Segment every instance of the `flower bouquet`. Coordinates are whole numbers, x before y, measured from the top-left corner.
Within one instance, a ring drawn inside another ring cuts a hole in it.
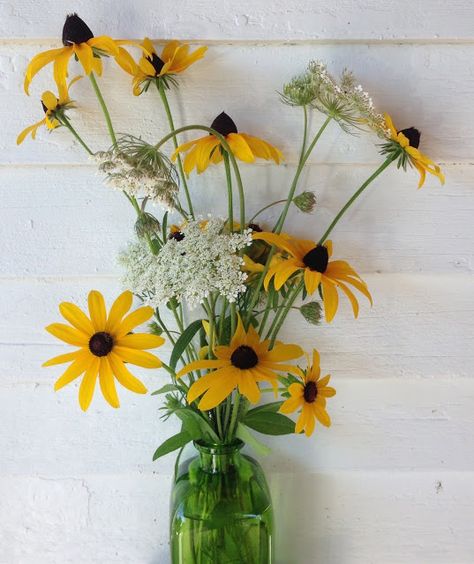
[[[419,150],[420,134],[416,128],[397,130],[389,116],[376,111],[371,99],[348,70],[336,81],[321,62],[311,61],[304,72],[281,87],[280,102],[300,109],[303,129],[296,173],[283,198],[248,216],[248,195],[241,178],[239,161],[247,165],[259,158],[279,164],[285,158],[279,149],[252,133],[241,132],[232,118],[223,111],[208,125],[187,125],[176,128],[167,97],[178,91],[181,74],[205,55],[205,46],[192,51],[188,45],[170,40],[159,53],[149,38],[140,43],[95,35],[75,13],[67,17],[62,34],[63,47],[37,54],[27,66],[25,92],[38,71],[52,62],[57,94],[47,90],[40,99],[45,116],[18,135],[18,145],[44,125],[52,132],[61,127],[69,131],[98,167],[107,184],[123,192],[136,214],[135,236],[119,258],[125,270],[124,290],[107,312],[103,296],[93,289],[88,295],[88,316],[75,304],[64,302],[58,307],[66,323],[52,323],[46,331],[76,349],[47,361],[44,366],[69,365],[55,384],[55,391],[79,379],[79,405],[85,412],[90,406],[97,382],[106,401],[113,407],[120,407],[116,383],[137,394],[148,393],[144,384],[130,372],[130,365],[160,370],[164,377],[154,394],[162,398],[163,418],[178,417],[182,429],[155,449],[154,460],[178,450],[171,506],[171,559],[177,563],[216,563],[239,562],[264,564],[272,561],[273,511],[267,484],[259,462],[240,451],[245,443],[259,455],[269,450],[256,435],[313,434],[317,422],[330,427],[326,401],[336,393],[327,374],[322,377],[318,350],[305,351],[297,344],[280,342],[280,331],[291,310],[298,310],[308,325],[334,321],[341,296],[348,301],[356,318],[359,313],[358,295],[373,303],[367,285],[348,262],[340,258],[329,237],[348,208],[377,177],[392,164],[402,168],[414,167],[420,175],[419,188],[424,184],[426,172],[445,182],[440,168]],[[381,163],[345,204],[318,238],[314,232],[301,240],[286,230],[286,220],[293,207],[310,214],[315,209],[315,193],[300,189],[300,177],[308,160],[327,128],[336,124],[349,134],[368,132],[380,140]],[[131,90],[134,96],[155,95],[161,100],[170,131],[162,139],[151,142],[131,133],[117,134],[98,83],[105,58],[112,58],[131,78]],[[82,75],[67,81],[72,58],[90,81],[102,111],[112,144],[100,150],[90,146],[73,124],[71,114],[78,109],[69,92]],[[211,216],[192,199],[192,174],[203,174],[209,166],[220,166],[227,207],[226,217]],[[166,362],[148,351],[161,346],[166,340],[172,349]],[[180,464],[181,452],[190,442],[198,449],[194,458]],[[318,130],[311,131],[309,116],[312,111],[324,115]],[[278,221],[269,225],[265,212],[279,205]],[[130,313],[134,294],[142,305]],[[183,133],[199,136],[182,143]],[[149,321],[146,332],[136,332],[136,328]],[[138,61],[129,53],[130,48],[140,53]]]

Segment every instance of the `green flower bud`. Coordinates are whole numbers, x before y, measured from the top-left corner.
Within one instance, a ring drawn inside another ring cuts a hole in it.
[[[142,212],[136,221],[135,226],[135,230],[138,237],[142,238],[147,235],[151,236],[160,231],[160,223],[158,219],[151,214],[147,212]]]
[[[314,325],[318,325],[321,321],[322,315],[322,309],[320,303],[315,301],[304,304],[300,307],[300,312],[307,322]]]
[[[306,213],[310,213],[314,210],[316,203],[316,198],[315,193],[310,191],[306,191],[293,198],[293,202],[302,212]]]

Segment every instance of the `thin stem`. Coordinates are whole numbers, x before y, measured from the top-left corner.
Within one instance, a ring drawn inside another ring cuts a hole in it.
[[[352,204],[360,195],[374,179],[382,173],[399,155],[394,155],[396,156],[391,156],[385,160],[382,164],[360,187],[352,196],[340,210],[319,241],[320,246],[325,241],[336,225],[344,214]]]
[[[249,224],[253,222],[257,216],[261,214],[264,211],[268,209],[273,206],[283,203],[284,203],[288,200],[285,199],[281,199],[281,200],[276,201],[269,204],[258,210],[249,220]]]
[[[239,411],[240,397],[241,399],[240,393],[236,390],[234,404],[231,418],[229,426],[227,438],[227,442],[231,442],[233,438],[238,417]]]
[[[279,316],[276,317],[267,337],[268,339],[271,336],[270,348],[272,348],[275,342],[277,336],[289,312],[297,298],[304,285],[304,281],[303,280],[298,284],[297,284],[293,292],[289,294],[287,302]]]
[[[92,151],[80,136],[75,129],[71,124],[69,119],[66,115],[62,115],[60,119],[58,121],[67,128],[86,151],[89,155],[93,155],[94,153]]]
[[[299,162],[293,181],[290,188],[286,204],[275,226],[274,231],[276,233],[281,233],[290,206],[301,174],[307,161],[320,137],[332,119],[332,116],[328,116],[306,151],[307,152],[301,151]],[[305,128],[306,126],[306,113],[305,115]],[[304,139],[304,144],[307,142]]]
[[[91,82],[96,95],[103,112],[106,122],[110,137],[112,141],[113,145],[117,145],[117,141],[110,115],[103,97],[93,72],[91,72],[89,76]]]
[[[229,228],[232,233],[233,231],[234,222],[233,219],[233,201],[232,184],[232,180],[228,153],[224,151],[223,158],[225,167],[227,188],[228,206],[228,214]]]
[[[163,81],[159,80],[157,83],[157,87],[166,113],[168,121],[171,131],[175,131],[174,123],[171,111],[164,86]],[[189,190],[187,183],[186,176],[183,167],[181,157],[178,153],[177,160],[179,173],[183,186],[190,213],[194,220],[194,212]],[[176,150],[178,146],[178,142],[176,137],[177,136],[173,137],[173,142]]]
[[[222,147],[228,154],[233,170],[239,195],[239,202],[241,231],[242,233],[245,226],[245,196],[239,168],[236,160],[224,136],[212,128],[197,124],[195,125],[184,126],[175,130],[164,137],[154,146],[157,150],[165,143],[172,138],[183,132],[193,130],[201,130],[212,134],[219,140]]]
[[[300,155],[300,161],[303,157],[306,149],[307,140],[308,126],[308,114],[307,105],[303,106],[304,118],[304,123],[303,138]]]

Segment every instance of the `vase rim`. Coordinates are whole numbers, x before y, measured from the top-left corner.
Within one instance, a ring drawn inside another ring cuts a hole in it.
[[[239,439],[234,439],[231,443],[223,444],[215,443],[211,443],[201,440],[197,440],[193,441],[194,446],[200,453],[216,455],[224,455],[233,453],[242,449],[245,443]]]

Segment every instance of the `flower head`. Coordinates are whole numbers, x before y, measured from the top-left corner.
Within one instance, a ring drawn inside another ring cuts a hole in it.
[[[406,170],[407,164],[417,169],[420,175],[418,188],[422,187],[425,181],[426,176],[426,172],[435,176],[444,184],[445,178],[439,166],[435,163],[418,149],[420,142],[421,134],[419,130],[413,127],[397,131],[390,116],[385,113],[386,135],[387,142],[382,145],[382,153],[388,156],[393,155],[394,159],[397,159],[397,166]]]
[[[24,129],[17,137],[17,145],[21,144],[30,133],[33,140],[35,139],[38,128],[44,125],[51,131],[62,125],[60,120],[65,119],[65,111],[73,106],[73,102],[69,98],[68,88],[63,85],[59,90],[58,98],[52,91],[46,91],[42,94],[41,103],[45,116],[43,119]],[[77,77],[70,82],[69,87],[76,81],[82,77]]]
[[[278,164],[283,158],[281,151],[262,139],[243,133],[239,133],[234,122],[224,111],[215,118],[210,127],[224,137],[231,151],[239,160],[249,163],[254,162],[256,157],[268,160],[272,160]],[[199,175],[212,163],[216,164],[222,161],[224,149],[219,138],[212,134],[190,141],[179,146],[171,157],[174,161],[178,154],[183,152],[187,153],[184,162],[184,170],[188,176],[195,167]]]
[[[63,27],[62,38],[63,47],[49,50],[39,53],[32,59],[27,68],[24,83],[25,92],[29,95],[29,86],[34,76],[45,66],[54,62],[54,79],[59,89],[65,86],[68,73],[68,66],[70,58],[74,55],[81,65],[88,76],[93,71],[100,76],[102,72],[101,56],[113,56],[118,64],[126,70],[130,70],[135,65],[132,56],[120,45],[133,42],[122,40],[115,40],[106,35],[95,37],[89,27],[76,13],[67,16]]]
[[[164,342],[163,337],[144,333],[130,333],[135,327],[147,321],[153,314],[152,307],[142,307],[126,315],[132,304],[132,292],[125,291],[116,299],[107,315],[104,299],[100,292],[93,290],[88,295],[89,317],[78,307],[74,304],[66,302],[61,303],[59,307],[61,315],[71,324],[54,323],[46,327],[47,331],[62,341],[79,348],[75,351],[60,355],[45,362],[43,366],[71,363],[67,369],[54,385],[56,391],[83,375],[79,390],[79,402],[82,409],[87,410],[93,397],[97,376],[103,396],[112,407],[120,407],[114,377],[123,386],[131,391],[142,394],[146,393],[146,388],[129,370],[125,363],[132,364],[146,368],[159,368],[162,362],[155,356],[145,350],[161,346]]]
[[[359,307],[357,300],[347,285],[352,285],[369,299],[372,305],[372,299],[365,283],[350,265],[345,260],[330,261],[332,253],[332,241],[327,241],[322,245],[310,240],[302,240],[288,236],[265,232],[263,233],[254,233],[252,238],[262,240],[283,250],[288,254],[286,259],[270,267],[264,280],[264,286],[267,290],[272,278],[277,292],[294,273],[303,274],[306,291],[311,295],[321,286],[326,322],[332,321],[338,309],[338,288],[346,295],[352,306],[354,317],[358,316]]]
[[[217,292],[233,303],[246,289],[247,274],[241,270],[243,261],[238,252],[251,244],[250,230],[245,230],[243,234],[226,232],[224,220],[212,218],[204,225],[200,220],[190,221],[172,232],[169,239],[162,247],[158,255],[153,255],[146,244],[142,240],[132,244],[120,258],[126,269],[124,284],[154,307],[172,299],[185,300],[191,309],[196,307],[213,292]]]
[[[134,95],[139,95],[143,92],[148,90],[150,84],[154,83],[158,86],[162,82],[165,87],[169,87],[169,83],[175,83],[174,75],[181,73],[198,60],[204,57],[207,47],[203,46],[190,53],[189,45],[181,43],[175,40],[168,42],[163,49],[160,56],[158,55],[151,40],[146,37],[142,44],[144,52],[138,64],[133,67],[130,72],[133,76],[133,91]]]
[[[320,378],[320,357],[318,351],[313,350],[313,360],[311,366],[308,359],[308,368],[303,372],[299,373],[302,382],[294,382],[288,387],[288,391],[290,398],[285,401],[280,408],[280,413],[289,414],[301,408],[301,412],[295,427],[295,432],[300,434],[303,430],[308,437],[313,433],[317,419],[328,428],[331,424],[330,418],[326,410],[326,398],[334,396],[336,392],[334,388],[328,386],[330,375]]]
[[[270,382],[273,386],[277,386],[277,371],[294,372],[297,368],[284,362],[298,358],[304,353],[298,345],[287,345],[279,343],[269,350],[270,340],[261,341],[255,329],[250,325],[246,332],[239,316],[237,328],[228,346],[218,346],[214,348],[215,360],[200,360],[189,363],[177,374],[178,378],[195,370],[210,369],[211,371],[197,380],[189,389],[187,397],[189,404],[202,395],[198,408],[204,411],[214,408],[236,389],[252,403],[258,402],[260,395],[259,382],[265,381]]]

